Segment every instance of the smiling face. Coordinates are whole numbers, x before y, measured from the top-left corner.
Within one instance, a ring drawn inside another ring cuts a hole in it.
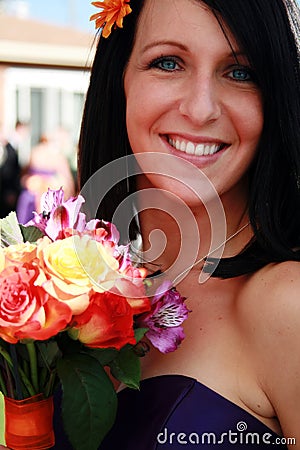
[[[134,154],[148,152],[163,153],[179,157],[174,163],[174,170],[180,169],[179,165],[185,166],[184,160],[192,163],[204,172],[221,195],[244,183],[245,175],[255,155],[263,125],[263,112],[261,95],[246,57],[228,29],[225,36],[216,18],[204,3],[187,0],[145,0],[146,2],[140,17],[134,47],[126,69],[124,84],[127,106],[127,128],[130,143]],[[172,189],[169,183],[149,174],[148,181],[163,188]],[[163,171],[159,156],[153,159],[153,171]],[[186,172],[182,179],[183,183],[190,183]],[[228,38],[235,53],[235,58],[229,44]],[[178,195],[178,187],[173,186]],[[179,193],[183,198],[185,193]]]

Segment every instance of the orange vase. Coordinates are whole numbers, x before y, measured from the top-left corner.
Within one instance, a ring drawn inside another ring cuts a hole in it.
[[[54,446],[55,442],[53,428],[53,398],[51,397],[44,399],[43,394],[39,394],[23,400],[16,400],[5,397],[5,433],[6,445],[12,449],[48,449]]]

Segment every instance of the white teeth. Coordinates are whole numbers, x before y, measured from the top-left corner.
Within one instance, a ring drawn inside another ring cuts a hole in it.
[[[186,153],[189,154],[195,154],[195,145],[193,143],[189,142],[188,142],[186,146]]]
[[[204,149],[204,155],[209,155],[210,153],[211,147],[208,145],[206,145]]]
[[[186,153],[190,155],[203,156],[212,155],[216,153],[220,148],[222,146],[215,144],[210,145],[208,144],[197,144],[197,145],[191,142],[179,141],[181,140],[176,139],[176,140],[169,138],[168,141],[170,145],[178,150]]]
[[[204,152],[204,145],[202,144],[198,144],[196,147],[195,154],[198,156],[203,156]]]
[[[179,149],[184,152],[186,151],[186,146],[185,142],[182,141],[180,144],[180,148]]]

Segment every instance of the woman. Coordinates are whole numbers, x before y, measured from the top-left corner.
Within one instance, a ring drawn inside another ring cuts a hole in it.
[[[110,221],[118,204],[131,193],[137,191],[138,221],[132,222],[130,234],[132,240],[141,234],[150,267],[159,269],[172,277],[191,311],[185,327],[186,339],[175,353],[162,356],[152,348],[143,361],[143,379],[140,392],[123,389],[119,395],[120,406],[116,424],[101,447],[105,449],[144,449],[193,447],[198,444],[208,449],[213,442],[229,449],[235,443],[239,447],[261,448],[275,442],[281,448],[300,448],[300,377],[300,350],[299,255],[300,95],[298,50],[298,10],[293,1],[285,0],[130,0],[131,12],[124,19],[123,28],[112,29],[109,37],[100,39],[93,67],[82,127],[79,160],[81,188],[97,170],[116,159],[134,153],[144,173],[123,181],[108,194],[100,206],[99,215]],[[219,228],[217,221],[210,223],[206,208],[215,198],[195,196],[193,174],[190,163],[204,174],[215,189],[224,209],[227,227],[223,257],[218,265],[204,267],[213,273],[203,284],[198,281],[203,261],[216,262],[216,245],[210,251],[211,229]],[[180,209],[180,200],[191,212],[201,240],[193,234],[181,242],[180,227],[168,213],[172,202]],[[181,261],[174,273],[173,264],[181,247],[187,246],[188,250],[198,247],[193,263]],[[153,207],[145,208],[143,193],[153,191],[160,206],[153,214]],[[161,252],[159,242],[149,238],[151,231],[161,229],[165,237],[165,249]],[[152,158],[145,163],[142,156],[150,152]],[[172,157],[170,168],[165,165],[166,157]]]
[[[96,172],[116,159],[134,154],[141,170],[126,169],[138,174],[113,186],[100,205],[99,216],[110,221],[118,205],[133,192],[138,218],[130,224],[130,236],[133,241],[142,236],[144,258],[152,271],[158,269],[176,284],[191,312],[185,324],[185,339],[176,352],[161,356],[153,347],[143,361],[143,378],[140,391],[120,389],[117,422],[101,446],[105,450],[115,449],[138,450],[193,448],[198,445],[208,449],[213,444],[225,448],[264,448],[275,443],[278,448],[300,448],[300,380],[299,376],[300,362],[299,242],[300,218],[299,178],[300,174],[300,97],[297,22],[291,23],[293,13],[299,12],[291,0],[130,0],[131,11],[124,19],[123,28],[112,29],[110,35],[100,39],[93,67],[83,121],[79,155],[80,185],[84,190]],[[198,282],[204,260],[210,263],[203,269],[207,275],[205,282]],[[101,185],[98,193],[93,182],[92,197],[102,198]],[[163,250],[160,238],[152,232],[158,229],[164,232]],[[56,448],[69,448],[58,435]],[[180,236],[183,225],[193,232]],[[223,257],[217,266],[219,250],[224,248]],[[218,243],[212,246],[215,232]]]

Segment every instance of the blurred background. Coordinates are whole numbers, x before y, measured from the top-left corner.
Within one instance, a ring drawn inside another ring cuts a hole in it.
[[[69,196],[76,193],[76,152],[84,101],[89,79],[90,64],[93,58],[95,39],[94,23],[90,22],[89,18],[96,10],[88,0],[51,0],[51,2],[36,0],[0,0],[0,217],[4,217],[10,210],[16,209],[20,194],[31,194],[31,202],[28,206],[30,211],[34,202],[36,209],[40,191],[50,184],[54,189],[63,186]],[[22,202],[29,199],[22,196]]]
[[[11,210],[16,210],[20,222],[25,223],[32,217],[32,211],[40,209],[40,195],[50,187],[56,189],[62,186],[67,197],[77,194],[76,175],[76,154],[82,111],[89,78],[90,65],[93,58],[93,47],[95,34],[94,25],[88,19],[95,11],[89,0],[0,0],[0,218],[5,217]],[[0,396],[0,442],[4,443],[3,436],[3,415],[2,396]]]

